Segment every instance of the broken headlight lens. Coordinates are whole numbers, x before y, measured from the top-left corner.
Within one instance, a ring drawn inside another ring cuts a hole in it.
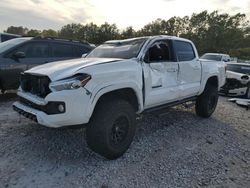
[[[248,80],[249,78],[249,76],[245,75],[244,75],[240,78],[243,80]]]
[[[51,83],[50,86],[49,86],[52,91],[57,91],[68,90],[77,89],[86,85],[87,83],[91,78],[91,76],[87,74],[76,74],[76,75],[57,81]]]

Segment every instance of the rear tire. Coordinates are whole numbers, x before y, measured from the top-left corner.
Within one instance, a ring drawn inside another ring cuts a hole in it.
[[[196,102],[195,111],[196,109],[196,114],[201,117],[207,118],[211,116],[215,110],[217,105],[218,99],[218,91],[217,87],[210,84],[207,84],[202,94],[197,98]]]
[[[111,101],[111,100],[104,101],[104,100],[97,104],[96,108],[88,125],[86,131],[86,138],[88,146],[95,152],[103,156],[108,159],[115,159],[123,155],[129,147],[133,139],[135,133],[136,127],[136,118],[135,111],[131,104],[124,100],[118,99],[120,100],[115,100]]]

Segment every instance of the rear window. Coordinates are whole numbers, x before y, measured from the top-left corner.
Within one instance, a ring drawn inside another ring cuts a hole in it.
[[[247,74],[250,75],[250,64],[249,66],[245,65],[238,65],[228,64],[227,66],[227,70],[243,74]]]
[[[10,50],[10,49],[15,47],[16,46],[25,42],[31,39],[30,37],[27,37],[23,38],[17,38],[13,39],[0,43],[0,53],[6,52],[6,51]]]
[[[73,49],[71,45],[63,44],[53,44],[55,43],[51,44],[52,50],[52,57],[74,57],[73,53]]]
[[[191,44],[191,43],[186,42],[182,41],[175,41],[175,48],[178,60],[181,61],[190,61],[194,59],[195,57],[195,53],[193,48]]]
[[[1,40],[0,41],[2,42],[15,38],[17,38],[17,36],[8,35],[2,34],[0,36],[1,36]]]

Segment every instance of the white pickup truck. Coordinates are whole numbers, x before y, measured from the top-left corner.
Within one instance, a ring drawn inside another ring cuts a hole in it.
[[[18,91],[19,100],[13,104],[14,110],[28,118],[33,120],[42,125],[55,128],[65,126],[86,124],[86,138],[88,146],[93,150],[103,156],[109,159],[115,159],[122,155],[129,147],[134,137],[136,125],[136,114],[157,110],[187,102],[192,101],[196,102],[196,114],[205,118],[210,117],[216,108],[218,97],[218,90],[225,82],[225,69],[224,65],[218,62],[204,61],[199,60],[197,51],[194,45],[191,41],[177,37],[165,36],[152,36],[122,40],[108,41],[96,48],[84,58],[51,63],[33,68],[23,73],[21,77],[21,85]]]

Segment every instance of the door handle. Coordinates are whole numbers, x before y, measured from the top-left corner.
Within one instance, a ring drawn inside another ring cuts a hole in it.
[[[177,72],[179,70],[175,68],[170,68],[166,70],[168,71],[166,72]]]
[[[201,68],[198,66],[194,66],[194,70],[199,70]]]

